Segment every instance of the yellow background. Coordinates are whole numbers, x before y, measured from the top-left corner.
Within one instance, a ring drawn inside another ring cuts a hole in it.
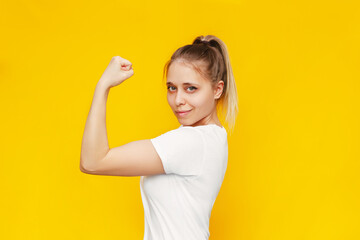
[[[96,176],[82,173],[79,168],[82,135],[96,84],[112,57],[117,55],[132,61],[135,75],[110,91],[107,106],[107,126],[110,148],[135,140],[152,138],[179,125],[166,100],[166,89],[162,81],[163,66],[177,48],[190,43],[197,35],[215,34],[227,44],[239,94],[239,112],[235,130],[229,137],[229,160],[227,173],[212,212],[210,224],[210,240],[230,240],[360,239],[360,151],[360,105],[360,9],[357,1],[232,1],[228,0],[172,1],[65,1],[55,2],[43,1],[2,1],[0,9],[1,33],[0,44],[1,160],[0,165],[1,209],[0,239],[143,239],[144,219],[140,192],[139,177]]]

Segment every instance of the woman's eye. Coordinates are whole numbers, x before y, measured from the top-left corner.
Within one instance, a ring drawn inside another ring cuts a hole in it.
[[[195,90],[198,88],[192,86],[190,87],[188,87],[188,89],[190,88],[194,88],[192,89]]]
[[[169,86],[166,88],[172,90],[170,88],[174,87],[173,86]]]

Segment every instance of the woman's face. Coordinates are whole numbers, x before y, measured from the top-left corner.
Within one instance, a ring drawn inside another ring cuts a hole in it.
[[[219,122],[216,113],[216,100],[220,97],[222,90],[223,82],[218,83],[217,89],[213,89],[209,80],[205,79],[198,73],[189,66],[180,61],[174,61],[169,68],[167,78],[167,100],[179,123],[185,126],[193,126],[204,125],[212,123]]]

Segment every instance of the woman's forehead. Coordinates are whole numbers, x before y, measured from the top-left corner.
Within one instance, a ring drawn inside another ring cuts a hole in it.
[[[201,75],[196,71],[195,71],[191,65],[184,62],[176,61],[171,64],[168,71],[167,78],[167,84],[197,84],[199,85],[204,83],[205,81]]]

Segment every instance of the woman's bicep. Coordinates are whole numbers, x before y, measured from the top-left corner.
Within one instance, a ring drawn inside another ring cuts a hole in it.
[[[93,169],[87,169],[86,173],[97,175],[127,176],[143,176],[161,174],[165,174],[162,162],[153,145],[149,139],[145,139],[131,142],[118,147],[112,148],[109,150],[105,157],[94,166]]]

